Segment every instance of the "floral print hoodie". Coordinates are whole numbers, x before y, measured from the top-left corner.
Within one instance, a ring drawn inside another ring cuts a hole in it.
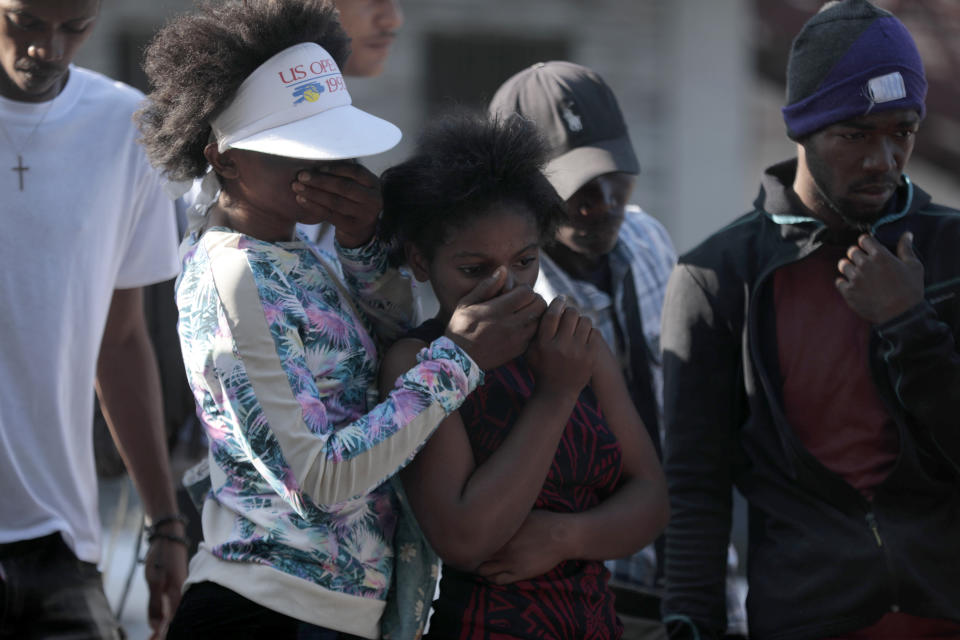
[[[292,617],[364,637],[377,638],[394,562],[393,539],[398,510],[397,495],[387,480],[406,464],[440,423],[482,380],[482,373],[468,355],[446,338],[439,338],[420,353],[418,365],[399,378],[387,400],[377,403],[378,350],[373,335],[389,341],[405,330],[410,284],[387,264],[386,252],[378,240],[356,249],[337,248],[345,287],[317,252],[304,242],[269,243],[217,227],[185,239],[181,247],[182,273],[177,284],[180,339],[188,377],[209,442],[209,463],[212,486],[202,509],[204,541],[191,563],[188,584],[204,581],[219,583],[251,600]]]

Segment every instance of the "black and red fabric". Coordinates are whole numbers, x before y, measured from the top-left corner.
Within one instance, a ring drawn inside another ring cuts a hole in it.
[[[603,640],[619,638],[623,629],[614,611],[614,597],[608,586],[609,573],[601,561],[567,560],[541,576],[509,585],[496,585],[478,576],[444,566],[440,587],[440,597],[435,603],[428,638],[468,640],[494,640],[546,638],[561,640]],[[533,508],[565,513],[581,512],[597,506],[616,489],[622,470],[621,448],[599,409],[595,395],[589,386],[583,390],[562,435],[553,462]],[[535,377],[529,365],[522,357],[485,373],[485,383],[471,394],[459,409],[477,465],[482,464],[499,448],[515,424],[524,405],[534,391]],[[428,329],[428,322],[415,333]]]

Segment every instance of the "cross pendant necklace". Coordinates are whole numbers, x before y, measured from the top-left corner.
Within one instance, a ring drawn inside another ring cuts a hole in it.
[[[53,106],[54,100],[50,100],[42,115],[28,135],[18,148],[4,125],[0,122],[0,130],[11,146],[17,157],[17,166],[12,167],[10,170],[18,172],[19,191],[24,191],[24,172],[29,171],[30,167],[23,164],[22,152],[33,137],[43,122]]]
[[[22,160],[22,155],[18,154],[18,165],[10,170],[19,172],[19,190],[23,192],[23,173],[29,170],[29,167],[23,165]]]

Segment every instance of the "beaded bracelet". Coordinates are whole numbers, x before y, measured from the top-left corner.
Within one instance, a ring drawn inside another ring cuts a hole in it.
[[[187,518],[181,514],[177,513],[161,517],[151,522],[151,524],[145,526],[145,531],[148,543],[152,544],[157,538],[179,543],[189,547],[190,543],[186,537],[162,532],[159,529],[164,526],[177,522],[182,523],[185,527],[188,522]]]
[[[177,513],[175,514],[167,515],[150,521],[146,528],[148,535],[164,526],[175,522],[179,522],[185,526],[188,524],[188,519],[182,514]]]

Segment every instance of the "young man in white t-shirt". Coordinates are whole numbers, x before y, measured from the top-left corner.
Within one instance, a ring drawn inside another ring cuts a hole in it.
[[[69,63],[96,23],[100,0],[0,0],[0,206],[5,238],[0,255],[0,332],[3,356],[0,360],[0,637],[43,636],[116,638],[121,633],[104,595],[96,564],[100,558],[100,529],[91,435],[94,382],[112,431],[152,523],[145,571],[150,590],[150,618],[156,628],[175,607],[186,571],[186,547],[172,487],[163,432],[156,362],[146,331],[141,292],[142,286],[172,277],[177,271],[173,209],[163,192],[161,180],[142,154],[131,118],[142,97],[137,91]]]

